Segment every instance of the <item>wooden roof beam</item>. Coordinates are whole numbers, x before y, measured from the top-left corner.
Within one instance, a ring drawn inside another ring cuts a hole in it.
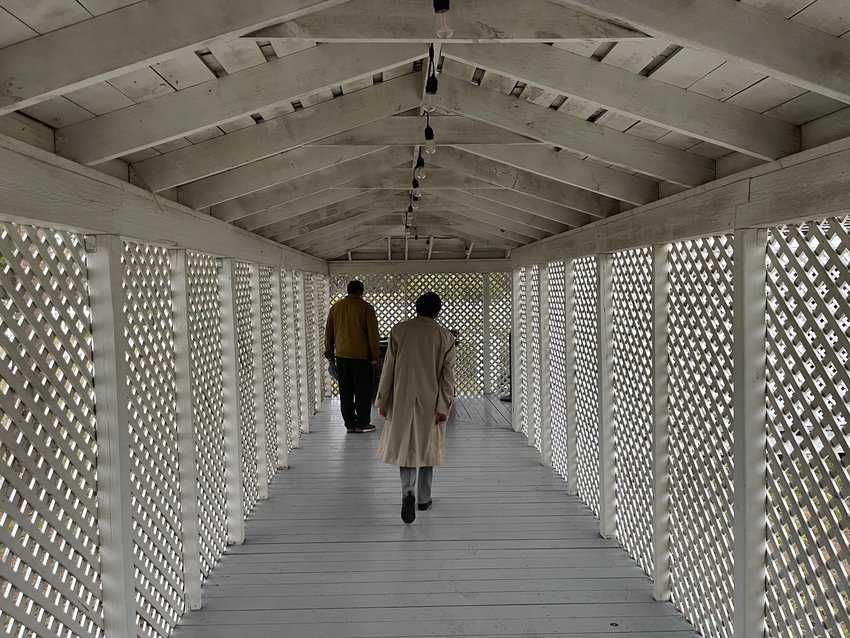
[[[369,190],[365,192],[358,189],[339,189],[335,190],[325,190],[297,200],[275,207],[240,220],[235,223],[239,227],[265,235],[286,220],[316,212],[327,207],[345,203],[350,200],[360,200],[372,194]],[[349,204],[353,206],[357,204]]]
[[[357,128],[417,106],[421,101],[418,75],[411,74],[372,86],[325,102],[315,106],[273,119],[197,144],[134,164],[133,169],[151,189],[157,191],[202,179],[348,130]],[[379,142],[363,141],[364,145],[384,145]]]
[[[567,230],[572,227],[519,209],[475,196],[473,191],[467,192],[459,190],[444,194],[443,200],[450,199],[453,203],[490,213],[499,217],[521,223],[533,228],[549,233],[557,234]]]
[[[211,40],[234,37],[256,29],[340,4],[342,0],[240,0],[236,11],[231,0],[145,0],[5,48],[0,53],[0,115],[28,107],[57,95],[67,93],[204,46]]]
[[[153,146],[287,102],[298,97],[422,58],[426,53],[422,45],[412,44],[359,45],[345,44],[327,44],[308,49],[258,66],[91,119],[59,130],[56,137],[57,152],[84,164],[95,164]]]
[[[495,188],[491,189],[477,189],[473,194],[477,197],[508,206],[573,227],[581,226],[591,222],[593,218],[586,214],[555,203],[512,190]]]
[[[647,37],[641,33],[589,15],[583,12],[542,0],[465,0],[453,4],[450,19],[454,34],[446,42],[471,42],[494,41],[521,42],[544,42],[582,40],[613,40]],[[339,6],[317,13],[293,19],[252,34],[256,38],[293,38],[327,42],[414,42],[429,43],[435,40],[433,11],[430,3],[419,0],[354,0]]]
[[[520,44],[508,46],[482,45],[453,45],[445,47],[444,55],[467,64],[498,72],[556,93],[585,99],[622,113],[764,160],[777,159],[798,151],[800,147],[800,128],[729,103],[719,101],[554,47],[534,44]]]
[[[782,13],[732,0],[705,0],[684,3],[678,0],[557,0],[562,5],[580,8],[601,16],[627,22],[642,30],[696,49],[712,51],[727,59],[761,71],[768,75],[846,103],[850,103],[850,42],[787,19]]]
[[[715,164],[713,160],[603,126],[510,96],[480,88],[444,74],[441,78],[435,104],[478,121],[490,123],[505,129],[504,137],[511,137],[510,132],[589,156],[599,161],[612,164],[659,179],[687,186],[696,186],[715,178]],[[440,143],[447,143],[444,138],[440,131]]]
[[[212,206],[210,213],[214,216],[225,221],[235,221],[275,206],[284,204],[323,190],[340,186],[350,181],[369,177],[381,171],[399,166],[408,161],[409,149],[398,147],[390,147],[385,149],[333,165],[317,171],[253,193]]]

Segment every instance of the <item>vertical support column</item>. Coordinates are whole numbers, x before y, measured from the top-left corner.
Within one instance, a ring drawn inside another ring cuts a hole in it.
[[[653,516],[654,598],[659,601],[669,601],[671,597],[670,510],[668,369],[668,311],[669,289],[669,244],[653,246],[652,317],[653,344],[652,397],[652,444]]]
[[[574,285],[574,260],[565,258],[565,288],[564,305],[565,327],[565,372],[566,404],[566,435],[567,457],[567,493],[571,495],[578,495],[577,448],[577,396],[575,382],[575,318]]]
[[[734,244],[733,340],[734,408],[734,546],[733,551],[734,573],[734,635],[743,638],[761,638],[766,635],[766,481],[767,477],[766,458],[766,263],[767,229],[742,229],[735,231]]]
[[[300,398],[301,404],[300,414],[301,418],[301,432],[310,434],[310,424],[312,417],[310,404],[307,359],[308,354],[307,349],[306,301],[303,275],[296,275],[297,293],[299,301],[299,312],[295,318],[298,325],[299,343],[298,342],[300,366],[299,376],[304,382]]]
[[[222,366],[223,412],[225,458],[225,477],[227,508],[227,536],[229,544],[243,545],[245,538],[244,501],[241,451],[241,439],[238,384],[238,369],[236,343],[236,314],[233,282],[234,260],[227,258],[222,260],[219,276],[219,286],[221,305]]]
[[[549,280],[549,264],[540,267],[539,284],[540,351],[540,401],[541,435],[541,463],[547,467],[552,467],[552,431],[551,408],[550,339]]]
[[[117,236],[90,237],[92,250],[87,257],[91,309],[98,447],[97,458],[98,520],[105,634],[115,638],[136,638],[136,614],[130,481],[130,457],[128,370],[125,358],[125,327],[122,254],[124,242]]]
[[[525,281],[525,313],[526,319],[525,324],[526,338],[525,369],[522,371],[526,379],[526,394],[527,442],[528,447],[535,447],[535,437],[534,432],[536,427],[540,427],[540,423],[534,423],[532,419],[533,413],[532,408],[533,402],[532,398],[535,391],[535,385],[533,379],[533,347],[531,335],[533,330],[532,323],[533,314],[532,309],[535,302],[532,293],[532,266],[527,269]]]
[[[603,538],[614,538],[616,527],[616,504],[615,423],[613,385],[613,340],[614,336],[613,301],[613,254],[599,254],[597,258],[598,268],[598,332],[597,336],[599,445],[600,533]]]
[[[521,406],[520,377],[525,371],[520,369],[520,347],[520,272],[517,268],[512,274],[512,306],[511,359],[511,390],[512,412],[512,429],[516,432],[521,432]]]
[[[174,336],[175,358],[175,370],[179,471],[184,582],[187,605],[192,611],[202,607],[198,500],[191,371],[189,327],[188,274],[187,254],[186,250],[170,250]]]
[[[286,417],[286,406],[290,399],[286,385],[291,387],[292,383],[285,384],[287,363],[285,359],[283,344],[283,328],[286,318],[281,294],[282,276],[279,268],[273,268],[271,276],[272,343],[275,371],[275,380],[274,389],[277,409],[276,422],[278,426],[277,431],[277,469],[288,469],[288,439],[287,435],[290,425]]]
[[[269,495],[269,465],[266,422],[264,371],[262,345],[261,309],[261,299],[259,279],[260,265],[252,264],[250,271],[251,307],[251,321],[253,365],[254,373],[254,396],[258,486],[258,499],[267,499]]]
[[[291,431],[293,448],[300,447],[301,428],[302,398],[299,391],[299,377],[300,371],[298,365],[299,342],[295,308],[294,273],[290,271],[284,271],[281,276],[286,289],[285,304],[285,319],[289,336],[289,341],[287,350],[288,354],[289,389],[291,412],[291,419],[287,426]]]
[[[483,273],[482,304],[483,313],[482,334],[483,378],[483,389],[485,394],[492,394],[494,391],[493,374],[494,373],[491,361],[492,347],[491,290],[491,273]]]

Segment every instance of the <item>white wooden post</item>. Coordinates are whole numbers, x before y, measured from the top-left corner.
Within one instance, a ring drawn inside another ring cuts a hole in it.
[[[600,533],[603,538],[613,538],[616,530],[616,479],[615,456],[615,435],[613,385],[613,338],[614,334],[613,305],[613,254],[599,254],[597,258],[598,268],[598,317],[597,348],[598,376],[597,380],[598,394],[599,462]]]
[[[274,387],[277,411],[276,420],[277,426],[277,469],[288,469],[288,433],[290,425],[286,417],[286,406],[291,400],[289,389],[293,383],[285,384],[287,363],[284,352],[283,343],[283,327],[286,320],[283,303],[281,297],[281,289],[283,278],[279,268],[273,268],[271,276],[272,345],[273,349],[275,382]]]
[[[307,349],[307,319],[305,290],[303,273],[296,273],[296,279],[299,311],[295,319],[298,324],[299,344],[299,359],[300,363],[299,376],[303,383],[301,395],[301,431],[306,434],[310,434],[310,425],[312,418],[310,402],[307,358],[309,355]]]
[[[738,229],[734,238],[733,346],[734,354],[734,546],[733,551],[734,573],[734,633],[737,638],[763,638],[766,634],[766,480],[767,476],[766,461],[766,262],[767,229]]]
[[[298,364],[298,355],[299,347],[298,330],[295,310],[294,273],[290,271],[284,271],[281,276],[283,284],[286,288],[285,303],[285,318],[289,340],[287,349],[288,357],[287,363],[289,375],[289,386],[291,413],[291,419],[288,425],[291,433],[293,448],[299,448],[301,436],[301,414],[303,409],[301,393],[299,391],[299,378],[300,370]]]
[[[191,609],[196,610],[202,607],[198,499],[190,354],[187,255],[186,250],[170,250],[175,358],[175,373],[180,491],[181,497],[181,517],[183,556],[184,585],[187,605]]]
[[[533,401],[532,397],[536,389],[533,374],[533,348],[531,335],[533,330],[532,321],[533,314],[532,310],[535,302],[532,293],[532,271],[534,265],[526,270],[525,285],[525,332],[526,338],[525,369],[522,371],[526,380],[526,391],[525,395],[527,428],[527,445],[531,447],[535,446],[535,428],[540,426],[539,422],[535,424],[532,419],[533,415],[532,409]]]
[[[550,365],[551,351],[549,295],[549,264],[540,267],[539,289],[540,345],[540,390],[541,446],[541,463],[547,467],[552,467],[552,431],[551,408],[551,376]]]
[[[567,493],[571,495],[578,495],[577,440],[577,410],[576,406],[577,396],[575,384],[575,316],[574,293],[574,259],[565,259],[565,288],[564,305],[565,327],[565,363],[566,415],[567,476]]]
[[[258,499],[267,499],[269,495],[269,465],[266,423],[264,371],[262,346],[261,299],[259,277],[260,265],[252,264],[250,270],[251,310],[251,321],[254,389],[253,387],[255,414],[256,448],[258,483]]]
[[[112,638],[136,638],[136,614],[130,482],[130,457],[128,369],[124,354],[126,348],[122,257],[123,243],[119,236],[105,236],[89,237],[92,250],[87,258],[91,310],[98,447],[97,458],[98,520],[101,572],[103,594],[104,633]]]
[[[652,389],[652,417],[653,421],[652,440],[653,520],[654,598],[659,601],[670,601],[671,595],[670,513],[669,437],[668,370],[668,311],[669,289],[669,245],[654,245],[652,254],[653,264],[652,303],[653,354]]]
[[[229,544],[242,544],[245,540],[244,502],[242,470],[238,383],[238,364],[236,344],[236,313],[233,283],[234,259],[223,259],[219,277],[219,284],[221,307],[222,369],[223,411],[227,513],[227,535]]]
[[[511,389],[512,411],[512,428],[516,433],[521,431],[521,407],[520,375],[525,373],[520,367],[520,270],[514,270],[512,274],[512,302],[511,365]]]
[[[494,390],[493,373],[494,373],[491,362],[492,341],[491,310],[491,279],[492,275],[488,273],[483,273],[482,306],[483,311],[482,334],[483,379],[483,389],[485,394],[492,394]]]

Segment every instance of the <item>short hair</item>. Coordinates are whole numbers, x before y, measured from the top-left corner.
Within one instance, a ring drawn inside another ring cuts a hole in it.
[[[415,306],[417,315],[432,318],[436,318],[440,312],[442,303],[440,297],[435,293],[429,291],[420,296],[416,301]]]
[[[352,295],[362,295],[364,292],[364,285],[361,281],[357,280],[351,280],[347,285],[347,294]]]

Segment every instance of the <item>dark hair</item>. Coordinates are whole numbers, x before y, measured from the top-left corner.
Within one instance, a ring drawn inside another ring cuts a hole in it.
[[[347,288],[347,294],[352,295],[362,295],[364,292],[364,285],[361,281],[357,280],[353,280],[348,283]]]
[[[442,303],[440,297],[435,293],[429,291],[420,296],[416,301],[415,306],[417,315],[432,318],[436,318],[440,312]]]

